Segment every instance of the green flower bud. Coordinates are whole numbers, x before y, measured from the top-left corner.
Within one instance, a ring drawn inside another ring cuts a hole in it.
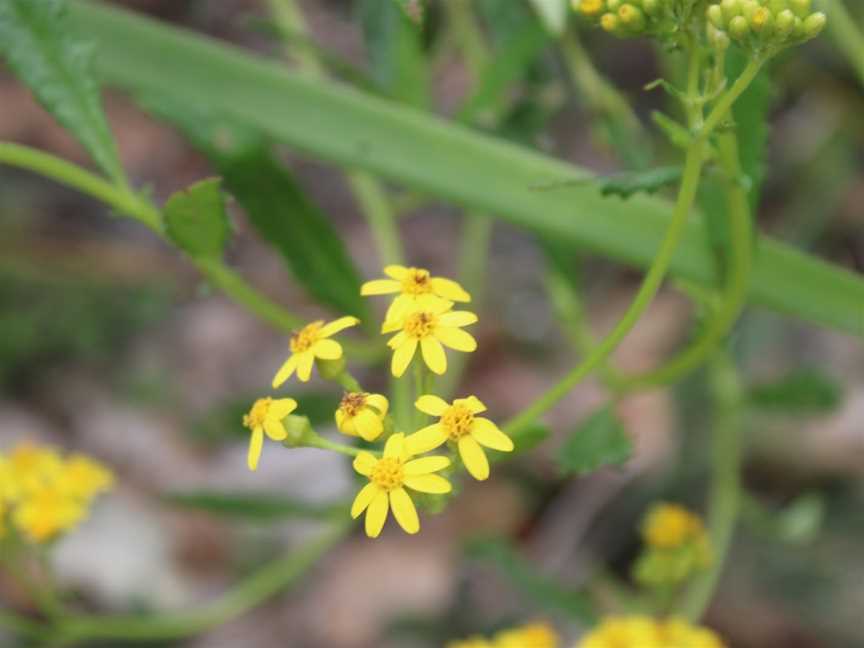
[[[601,18],[600,23],[601,27],[606,31],[612,34],[621,34],[621,27],[619,17],[612,13],[605,13]]]
[[[796,17],[791,10],[787,9],[777,14],[775,21],[775,32],[782,37],[788,36],[794,30]]]
[[[750,19],[749,23],[752,30],[757,33],[767,33],[771,30],[774,20],[774,15],[767,9],[761,7],[755,11]]]
[[[603,0],[577,0],[573,0],[574,8],[587,17],[591,17],[592,18],[600,15],[605,9],[605,4]]]
[[[621,23],[629,32],[639,32],[645,29],[646,23],[645,15],[642,11],[633,5],[628,3],[621,6],[617,12]]]
[[[741,14],[750,22],[755,13],[761,8],[760,4],[755,0],[739,0],[740,5],[741,9]]]
[[[324,360],[317,357],[315,361],[319,372],[322,377],[327,380],[336,380],[344,371],[346,367],[346,360],[344,354],[343,356],[335,360]]]
[[[659,16],[663,8],[660,0],[642,0],[642,7],[645,13],[652,17]]]
[[[731,42],[725,31],[716,28],[712,25],[710,23],[707,28],[707,33],[708,41],[714,49],[721,52],[727,50],[729,47]]]
[[[313,439],[317,436],[312,427],[307,416],[289,415],[283,421],[283,425],[287,433],[287,437],[281,442],[287,447],[303,447],[308,446]]]
[[[721,30],[725,29],[726,25],[726,21],[724,17],[722,9],[719,5],[712,5],[708,7],[707,14],[708,20],[716,29]]]
[[[775,16],[784,10],[788,9],[788,5],[786,0],[768,0],[767,6]]]
[[[736,16],[740,15],[740,5],[738,0],[722,0],[720,6],[726,21],[730,21]]]
[[[607,0],[607,10],[613,13],[617,12],[624,3],[624,0]]]
[[[815,12],[807,17],[804,21],[803,25],[804,35],[807,39],[816,37],[824,28],[827,22],[827,16],[822,12]]]
[[[812,8],[812,0],[788,0],[789,7],[795,15],[805,20],[810,15]]]
[[[729,30],[728,30],[732,37],[738,40],[744,40],[750,33],[749,21],[743,16],[739,15],[731,19],[729,23]]]

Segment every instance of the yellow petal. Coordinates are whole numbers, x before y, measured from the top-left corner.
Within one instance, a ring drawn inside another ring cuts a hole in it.
[[[371,474],[378,460],[370,453],[364,451],[359,453],[353,462],[353,466],[356,472],[367,477]]]
[[[366,510],[375,497],[380,492],[380,488],[375,483],[369,483],[359,491],[353,502],[351,510],[351,517],[355,519]]]
[[[409,461],[404,465],[404,472],[405,476],[419,476],[439,471],[444,469],[450,466],[451,462],[449,458],[444,456],[430,456],[420,458],[415,460]]]
[[[386,416],[389,408],[389,404],[388,400],[385,396],[378,394],[368,394],[366,400],[366,404],[374,408],[382,416]]]
[[[383,270],[384,274],[396,280],[400,281],[406,277],[408,273],[408,269],[404,266],[400,265],[392,264],[391,265],[385,266]]]
[[[440,424],[434,424],[423,428],[408,436],[405,441],[408,452],[412,455],[416,455],[424,453],[434,449],[440,446],[446,442],[448,435]]]
[[[401,346],[407,341],[408,337],[404,331],[400,331],[387,342],[387,346],[392,349],[395,349]]]
[[[477,343],[474,337],[468,333],[458,328],[440,326],[435,329],[435,338],[445,345],[458,351],[467,352],[474,352],[477,348]]]
[[[404,531],[409,534],[414,534],[418,532],[420,528],[419,520],[416,509],[410,497],[402,487],[389,492],[390,504],[395,518]]]
[[[379,489],[366,510],[365,525],[366,534],[371,538],[378,538],[385,523],[389,507],[389,499],[388,494],[384,491]]]
[[[430,474],[410,477],[404,478],[404,485],[414,490],[425,493],[438,494],[448,493],[452,491],[452,485],[448,480],[438,475]]]
[[[382,295],[400,292],[401,288],[400,282],[386,279],[379,279],[366,282],[361,286],[361,296],[367,296]]]
[[[383,424],[380,417],[375,414],[372,410],[364,409],[354,418],[354,427],[357,433],[365,440],[371,442],[378,438],[383,433]]]
[[[459,441],[458,446],[460,455],[465,466],[469,473],[477,480],[482,481],[489,477],[489,464],[484,452],[478,443],[470,436],[464,436]]]
[[[383,322],[381,329],[381,333],[384,334],[402,330],[404,325],[403,319],[388,319]]]
[[[279,388],[283,383],[291,377],[297,367],[297,356],[292,354],[283,364],[276,374],[272,382],[272,387],[275,389]]]
[[[403,322],[404,318],[418,308],[419,303],[415,296],[402,294],[395,298],[391,303],[386,312],[385,317],[385,322]]]
[[[287,432],[282,424],[281,420],[268,417],[264,421],[264,430],[269,438],[275,441],[281,441],[287,438]]]
[[[445,400],[435,395],[424,395],[419,397],[415,403],[416,408],[423,413],[433,416],[441,416],[449,406]]]
[[[343,351],[342,346],[334,340],[328,339],[321,339],[314,344],[310,349],[315,357],[325,360],[336,360],[342,357]]]
[[[419,301],[422,303],[422,309],[440,316],[451,310],[454,304],[451,301],[440,298],[433,295],[422,295]]]
[[[349,327],[357,325],[361,321],[357,318],[352,316],[345,316],[329,323],[323,326],[319,331],[319,336],[325,338],[329,337]]]
[[[397,348],[394,351],[391,364],[391,371],[395,377],[400,377],[404,374],[414,355],[418,344],[417,338],[406,338],[404,342]]]
[[[248,466],[251,471],[256,471],[261,453],[263,445],[264,432],[262,427],[258,426],[253,429],[250,439],[250,443],[247,458],[247,462]]]
[[[479,443],[484,446],[496,450],[506,452],[513,451],[514,447],[512,439],[501,431],[493,422],[485,418],[479,417],[474,419],[470,432],[471,436]]]
[[[335,413],[335,420],[339,431],[349,436],[357,436],[354,417],[347,416],[342,409],[337,409]]]
[[[430,337],[426,337],[421,340],[421,347],[423,358],[426,364],[433,373],[440,375],[445,374],[447,367],[447,361],[445,352],[441,344],[437,339]]]
[[[384,457],[391,458],[401,458],[405,450],[405,435],[401,433],[394,434],[387,440],[384,451]]]
[[[475,323],[479,320],[475,313],[467,311],[452,311],[441,315],[439,319],[440,326],[457,327],[464,327]]]
[[[296,355],[297,359],[297,377],[302,382],[308,382],[311,377],[312,368],[314,363],[315,357],[311,349]]]
[[[475,396],[472,395],[462,399],[458,399],[454,400],[454,405],[461,405],[468,408],[471,412],[475,414],[484,412],[487,409],[484,403]]]
[[[467,302],[471,301],[471,296],[456,282],[446,278],[436,277],[431,279],[431,284],[435,294],[452,301],[463,302]]]
[[[285,398],[281,399],[274,399],[271,403],[268,412],[268,417],[271,417],[277,420],[281,420],[293,412],[298,406],[297,401],[291,398]]]

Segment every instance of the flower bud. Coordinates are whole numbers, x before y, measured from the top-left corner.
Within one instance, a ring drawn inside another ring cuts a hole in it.
[[[824,28],[827,22],[827,16],[822,12],[815,12],[808,16],[804,21],[803,26],[804,36],[809,39],[817,36]]]
[[[740,15],[731,19],[729,23],[729,32],[734,39],[743,40],[749,35],[750,31],[749,23],[745,17]]]
[[[720,6],[726,21],[730,21],[736,16],[740,15],[740,5],[738,0],[722,0]]]
[[[761,7],[756,10],[750,20],[750,26],[753,31],[758,33],[769,32],[773,24],[773,15],[768,9]]]
[[[320,358],[316,358],[316,365],[321,376],[326,380],[335,380],[339,378],[346,368],[346,360],[344,355],[335,360],[325,360]]]
[[[600,23],[602,28],[609,33],[616,34],[620,33],[620,20],[614,13],[606,13],[601,18]]]
[[[287,437],[281,442],[288,447],[301,447],[308,446],[310,441],[317,436],[312,427],[308,417],[296,415],[288,415],[283,421],[283,426],[287,433]]]
[[[788,36],[794,30],[796,17],[790,9],[786,9],[777,14],[775,22],[775,29],[778,34],[783,37]]]
[[[584,15],[588,17],[597,17],[604,9],[604,4],[603,0],[580,0],[573,0],[574,6],[576,8]]]
[[[710,23],[718,30],[723,30],[726,26],[726,21],[721,8],[719,5],[709,5],[707,12],[707,16]]]
[[[795,15],[802,19],[806,19],[810,15],[812,8],[812,0],[788,0],[788,5]]]
[[[622,26],[631,32],[641,32],[645,27],[646,22],[644,13],[633,5],[628,3],[621,6],[617,12]]]
[[[654,17],[660,15],[663,8],[660,0],[642,0],[642,7],[644,12],[650,16]]]
[[[607,0],[607,7],[608,11],[613,13],[617,12],[624,3],[624,0]]]

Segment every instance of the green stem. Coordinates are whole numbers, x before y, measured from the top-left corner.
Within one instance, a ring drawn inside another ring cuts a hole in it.
[[[360,454],[361,450],[357,448],[343,444],[337,443],[316,435],[316,436],[306,442],[307,447],[313,447],[325,450],[333,451],[347,456],[354,457],[358,456]]]
[[[267,564],[238,586],[212,603],[192,612],[149,616],[112,616],[70,617],[63,619],[56,627],[57,646],[67,646],[96,640],[131,641],[150,641],[178,639],[195,635],[222,624],[247,612],[300,580],[315,563],[334,546],[344,538],[350,526],[346,524],[338,524],[321,536],[298,550],[291,551],[287,556]]]
[[[619,377],[617,385],[623,390],[632,391],[670,384],[702,365],[725,338],[740,316],[745,306],[752,267],[752,240],[753,234],[747,193],[741,183],[741,168],[736,134],[726,133],[718,137],[718,149],[720,162],[726,175],[727,191],[727,203],[731,235],[729,273],[720,306],[697,340],[681,353],[658,368],[640,375],[629,377]]]
[[[395,264],[400,264],[404,263],[402,246],[395,213],[388,195],[379,181],[366,172],[355,171],[348,174],[349,183],[366,219],[371,231],[377,247],[382,265]]]
[[[470,0],[449,0],[442,5],[447,13],[448,22],[475,82],[479,79],[489,59],[489,53],[479,26]]]
[[[696,196],[703,164],[704,144],[702,138],[697,138],[688,149],[682,180],[674,212],[665,237],[634,299],[623,316],[612,330],[575,369],[505,425],[505,431],[512,435],[533,422],[540,416],[559,402],[574,387],[593,370],[602,365],[635,325],[649,305],[660,288],[685,227]]]
[[[710,601],[717,584],[729,551],[740,507],[741,493],[740,475],[741,453],[741,418],[743,398],[742,389],[735,366],[727,354],[718,354],[711,366],[711,388],[715,409],[712,430],[712,480],[709,501],[708,523],[715,558],[709,571],[695,581],[688,591],[682,606],[682,613],[693,622],[701,618]]]
[[[726,117],[735,102],[749,86],[758,74],[766,59],[758,57],[750,60],[735,82],[719,99],[697,133],[703,139],[708,137]]]
[[[855,21],[842,0],[823,0],[828,18],[828,25],[838,45],[854,68],[860,79],[864,85],[864,32],[856,25]]]
[[[308,31],[306,21],[300,8],[294,0],[268,0],[271,15],[283,41],[287,44],[298,35],[306,35]],[[299,68],[311,76],[321,76],[325,75],[325,69],[314,52],[299,48],[290,48],[290,53],[297,62]]]
[[[350,392],[356,393],[364,391],[358,380],[349,372],[345,369],[337,378],[340,385],[345,389]]]

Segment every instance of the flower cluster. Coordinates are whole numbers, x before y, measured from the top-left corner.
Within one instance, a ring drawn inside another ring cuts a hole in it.
[[[0,454],[0,538],[7,534],[7,517],[13,530],[32,542],[44,543],[77,526],[87,516],[93,499],[113,486],[114,477],[110,470],[90,458],[77,454],[65,457],[52,448],[22,442],[6,455]]]
[[[825,27],[827,20],[825,13],[812,11],[812,0],[724,0],[710,4],[707,10],[708,24],[707,28],[709,41],[723,49],[730,38],[740,45],[751,51],[775,51],[816,37]]]
[[[637,616],[607,617],[591,632],[580,641],[576,648],[724,648],[725,644],[714,632],[708,629],[692,625],[684,620],[676,619],[656,619],[646,616]]]
[[[556,633],[549,625],[542,623],[536,623],[517,628],[503,631],[489,639],[476,637],[449,643],[446,648],[557,648],[559,644],[559,639]]]
[[[702,521],[698,516],[678,505],[663,503],[655,506],[648,513],[642,525],[642,536],[647,547],[637,562],[635,570],[636,579],[643,584],[655,586],[675,585],[681,583],[696,572],[710,567],[712,560],[712,552],[711,543]]]
[[[667,38],[680,32],[681,27],[690,17],[699,0],[572,0],[573,8],[589,20],[597,24],[606,31],[618,37],[652,36]]]
[[[505,452],[514,450],[514,443],[490,419],[479,416],[487,407],[473,395],[449,403],[432,393],[424,371],[441,376],[448,369],[445,348],[466,352],[475,351],[478,343],[462,328],[478,321],[474,312],[452,310],[455,302],[469,302],[471,297],[456,281],[431,275],[426,269],[391,265],[383,270],[388,278],[369,281],[361,287],[362,296],[394,295],[381,329],[383,334],[396,333],[387,344],[393,351],[390,369],[396,378],[401,378],[419,351],[422,363],[416,365],[415,380],[416,407],[422,414],[437,417],[439,422],[412,430],[399,429],[390,414],[390,403],[385,395],[364,391],[346,369],[342,345],[333,338],[336,334],[359,323],[355,317],[343,317],[332,322],[315,321],[294,334],[290,341],[290,354],[271,381],[275,390],[295,374],[302,383],[308,381],[316,365],[322,377],[348,387],[334,415],[337,429],[345,435],[369,444],[384,443],[382,452],[336,445],[316,435],[305,417],[293,415],[299,404],[293,398],[258,398],[242,421],[251,432],[248,456],[249,469],[256,471],[265,437],[289,446],[310,445],[355,455],[354,469],[369,481],[357,494],[350,513],[355,518],[365,514],[365,529],[370,538],[380,535],[390,511],[403,530],[411,534],[419,532],[419,516],[408,491],[440,496],[452,491],[451,483],[437,472],[450,468],[457,453],[468,473],[478,480],[487,480],[491,469],[484,448]],[[447,445],[452,456],[425,454]]]

